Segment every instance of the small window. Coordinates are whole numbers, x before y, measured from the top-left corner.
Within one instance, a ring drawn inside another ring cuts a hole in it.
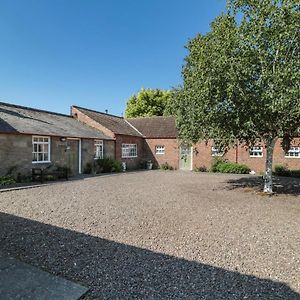
[[[250,157],[263,157],[263,147],[261,146],[253,146],[255,147],[251,147],[249,153]]]
[[[94,158],[97,159],[102,159],[103,157],[103,140],[95,140],[94,147]]]
[[[159,155],[164,155],[165,153],[165,146],[163,145],[156,145],[155,148],[155,153]]]
[[[285,153],[285,157],[290,158],[300,158],[300,147],[296,146],[298,147],[294,146],[291,146],[287,152]]]
[[[211,147],[211,155],[214,156],[223,156],[224,154],[224,150],[221,149],[216,147]]]
[[[32,153],[32,162],[35,163],[43,163],[50,162],[50,137],[37,136],[33,136],[32,139],[32,144],[33,148]]]
[[[137,144],[122,144],[122,158],[132,158],[137,157]]]

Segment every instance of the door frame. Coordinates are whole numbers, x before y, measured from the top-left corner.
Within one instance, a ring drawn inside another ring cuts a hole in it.
[[[193,146],[190,146],[191,154],[191,162],[189,171],[192,171],[193,169]],[[179,148],[179,166],[181,165],[181,161],[180,163],[181,157],[181,146],[183,145],[180,145]],[[184,169],[179,168],[182,170]]]
[[[67,138],[67,140],[77,140],[78,142],[78,159],[79,157],[78,166],[78,173],[81,174],[82,174],[82,152],[81,145],[82,143],[81,138]]]

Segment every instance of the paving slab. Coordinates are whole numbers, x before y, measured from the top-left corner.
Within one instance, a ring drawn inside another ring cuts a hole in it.
[[[65,279],[58,276],[55,276],[30,265],[10,257],[0,257],[0,299],[28,299],[51,300],[55,299],[74,300],[79,298],[89,290],[83,286]]]

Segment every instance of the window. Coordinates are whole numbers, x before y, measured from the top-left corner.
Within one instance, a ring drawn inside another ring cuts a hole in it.
[[[122,144],[122,158],[130,158],[137,157],[137,144]]]
[[[163,145],[157,145],[156,144],[155,149],[156,154],[163,155],[165,154],[165,146]]]
[[[94,145],[94,158],[97,159],[102,159],[103,157],[103,140],[95,140]]]
[[[285,157],[290,158],[300,158],[300,147],[296,146],[298,147],[295,146],[291,146],[288,151],[288,152],[285,153]]]
[[[211,155],[214,156],[222,156],[224,155],[224,151],[222,149],[215,147],[211,147]]]
[[[263,157],[263,147],[261,146],[255,146],[251,148],[250,147],[249,153],[250,157]]]
[[[35,163],[41,163],[50,162],[50,137],[34,136],[32,138],[32,144],[33,148],[32,155],[32,162]]]

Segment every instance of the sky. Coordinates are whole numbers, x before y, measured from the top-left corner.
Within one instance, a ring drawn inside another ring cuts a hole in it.
[[[72,104],[100,111],[108,110],[110,114],[122,115],[125,109],[127,99],[142,88],[154,88],[169,89],[177,86],[182,82],[181,71],[187,51],[183,46],[198,33],[206,34],[213,19],[225,10],[226,0],[25,0],[0,0],[0,101],[68,114]]]

